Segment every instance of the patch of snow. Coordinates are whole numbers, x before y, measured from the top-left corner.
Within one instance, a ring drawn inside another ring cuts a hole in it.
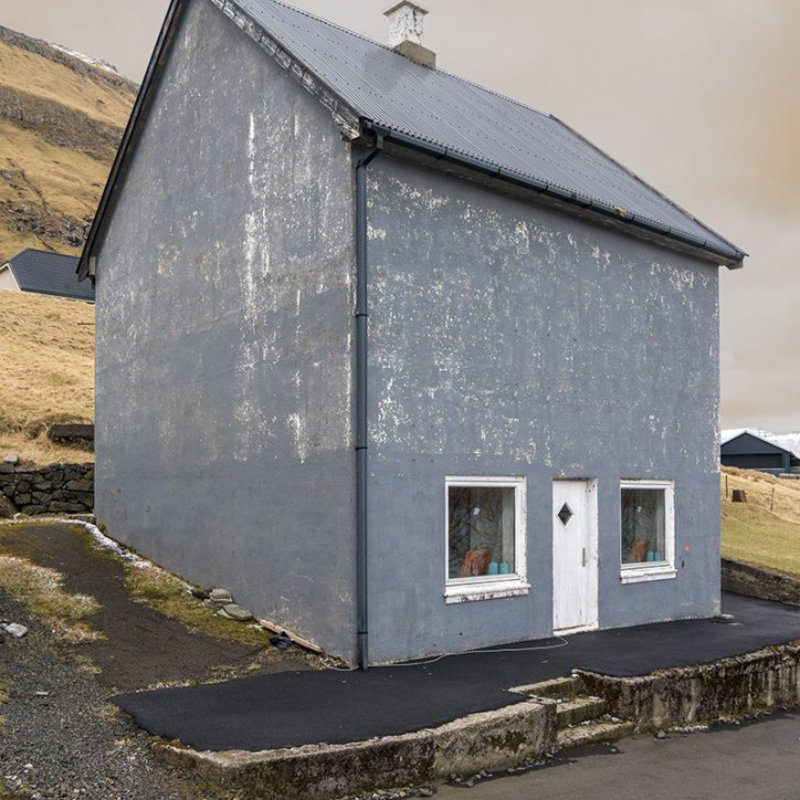
[[[117,75],[121,75],[116,67],[105,61],[81,53],[56,43],[49,43],[53,48],[62,52],[92,66],[111,72]]]
[[[92,523],[75,520],[62,520],[65,522],[82,526],[94,539],[96,544],[102,549],[108,550],[118,557],[129,562],[136,568],[145,569],[152,566],[152,562],[145,559],[128,550],[117,542],[104,534]]]

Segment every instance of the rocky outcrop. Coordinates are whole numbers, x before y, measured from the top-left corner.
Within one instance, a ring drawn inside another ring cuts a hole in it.
[[[0,116],[9,120],[22,128],[33,130],[51,144],[81,151],[98,160],[110,162],[114,157],[123,132],[120,128],[92,119],[80,111],[50,100],[0,84]]]
[[[46,42],[7,28],[0,26],[0,40],[13,46],[44,57],[67,68],[80,75],[103,81],[112,86],[118,87],[134,95],[138,89],[138,85],[118,72],[112,67],[104,69],[99,65],[93,64],[77,56],[56,47]]]

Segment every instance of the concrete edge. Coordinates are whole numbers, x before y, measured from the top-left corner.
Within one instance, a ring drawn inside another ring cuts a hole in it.
[[[556,736],[555,704],[528,700],[495,710],[474,714],[438,727],[399,735],[340,745],[322,744],[260,752],[232,751],[217,752],[199,751],[169,744],[159,745],[157,755],[171,765],[186,769],[199,778],[240,792],[242,798],[263,798],[267,800],[283,800],[288,797],[324,800],[377,789],[420,784],[457,774],[469,774],[511,765],[542,754],[551,748]]]
[[[492,711],[474,714],[437,727],[404,734],[339,745],[320,744],[262,752],[235,751],[201,752],[171,744],[160,744],[155,751],[163,761],[191,772],[199,779],[238,791],[241,800],[323,800],[401,786],[416,786],[452,776],[468,776],[518,765],[558,750],[557,702],[551,698],[536,697]],[[645,676],[616,677],[575,670],[587,693],[603,698],[610,713],[635,732],[695,725],[740,718],[800,705],[800,640],[704,664],[660,670]],[[515,687],[517,693],[529,687]]]
[[[800,639],[788,643],[699,665],[664,669],[645,676],[627,677],[614,677],[583,671],[578,671],[588,691],[605,699],[609,710],[614,716],[633,721],[638,732],[738,719],[800,704]]]

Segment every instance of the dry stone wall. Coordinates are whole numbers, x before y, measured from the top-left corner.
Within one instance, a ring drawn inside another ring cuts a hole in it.
[[[0,462],[0,491],[13,505],[18,512],[30,515],[61,513],[82,513],[94,511],[94,464],[56,464],[40,467],[22,467]]]

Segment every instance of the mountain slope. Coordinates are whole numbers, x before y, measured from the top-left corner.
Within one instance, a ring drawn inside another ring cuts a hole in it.
[[[0,27],[0,264],[27,246],[78,255],[98,202],[138,88],[115,71],[59,48]],[[26,462],[89,461],[92,454],[49,442],[44,433],[52,422],[89,421],[93,419],[93,375],[94,309],[92,304],[0,290],[0,457],[13,450]]]
[[[53,46],[0,26],[0,264],[26,246],[77,255],[83,243],[136,95],[136,85],[112,70],[93,64]]]

